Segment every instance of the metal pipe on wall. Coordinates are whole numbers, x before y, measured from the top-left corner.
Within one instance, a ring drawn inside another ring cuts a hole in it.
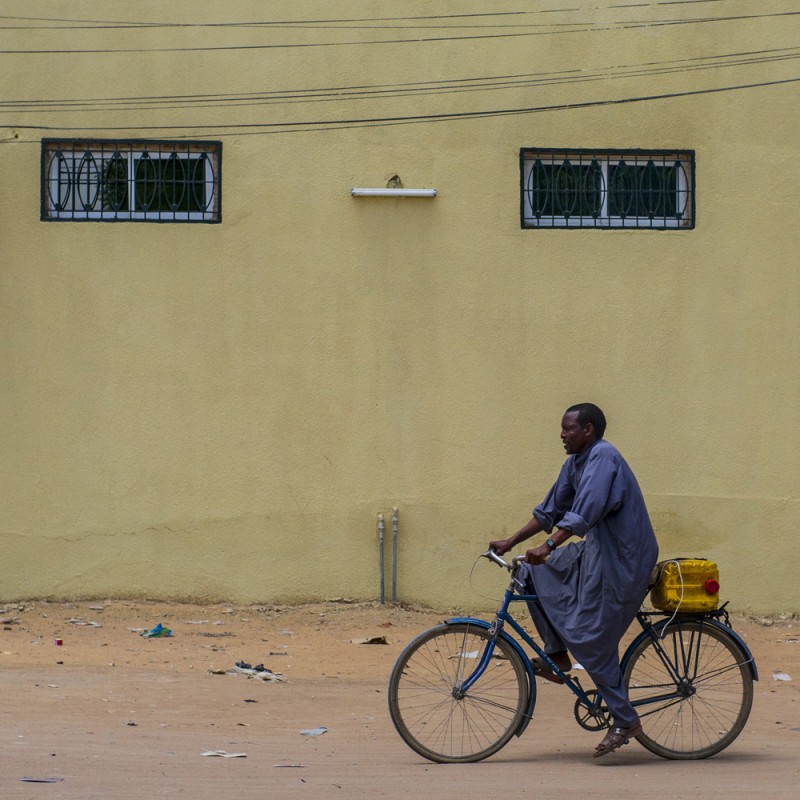
[[[398,526],[398,518],[399,514],[397,506],[392,509],[392,603],[396,603],[397,599],[397,548]]]
[[[380,588],[380,603],[385,604],[384,567],[384,518],[383,514],[378,514],[378,529],[379,551]]]

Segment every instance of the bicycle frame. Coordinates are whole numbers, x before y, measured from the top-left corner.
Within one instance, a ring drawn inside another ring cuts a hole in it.
[[[601,718],[608,711],[603,705],[599,690],[592,699],[583,688],[578,678],[567,674],[554,663],[541,647],[514,618],[508,608],[513,604],[539,601],[536,594],[516,594],[515,571],[512,567],[510,582],[493,622],[471,617],[457,617],[446,620],[446,624],[464,623],[488,630],[492,636],[476,666],[459,687],[459,695],[464,696],[485,671],[491,661],[497,639],[501,637],[512,646],[520,656],[528,674],[529,694],[524,723],[516,733],[521,736],[533,713],[536,697],[535,675],[530,658],[518,642],[503,629],[508,625],[564,683],[591,715]],[[665,651],[661,643],[663,632],[670,625],[680,625],[683,620],[691,620],[722,630],[736,642],[754,680],[759,680],[754,659],[746,644],[730,626],[719,621],[719,617],[728,618],[724,608],[700,614],[683,614],[652,622],[650,612],[637,612],[636,618],[643,629],[627,648],[620,663],[623,673],[635,649],[644,638],[652,639],[658,656],[678,686],[689,676],[680,674],[678,664],[688,667],[692,660],[691,652],[684,652],[674,658]],[[631,702],[635,708],[684,697],[678,690]],[[700,636],[696,643],[690,643],[689,648],[699,646]]]
[[[517,634],[555,674],[559,676],[580,702],[593,716],[602,716],[604,710],[601,704],[602,699],[598,691],[595,701],[591,699],[580,684],[578,678],[567,675],[553,662],[540,646],[514,618],[508,609],[511,604],[538,600],[538,596],[530,594],[516,594],[515,589],[514,571],[511,582],[504,594],[503,600],[493,623],[473,617],[457,617],[446,620],[446,624],[464,623],[489,630],[491,638],[483,652],[476,667],[461,684],[458,694],[464,696],[485,671],[493,655],[497,639],[501,637],[512,646],[520,656],[528,674],[529,695],[523,723],[516,732],[517,737],[523,733],[532,716],[536,699],[536,689],[535,674],[530,658],[518,642],[503,629],[507,623]]]

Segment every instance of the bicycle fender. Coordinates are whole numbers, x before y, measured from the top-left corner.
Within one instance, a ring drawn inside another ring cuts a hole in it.
[[[501,631],[499,638],[508,643],[519,656],[526,670],[528,681],[528,694],[526,710],[521,723],[515,732],[515,736],[521,736],[527,727],[532,717],[536,700],[536,685],[533,670],[529,659],[518,642],[504,631]],[[492,627],[492,623],[477,618],[465,617],[457,617],[445,620],[445,624],[468,624],[488,630]]]
[[[717,629],[728,635],[736,644],[740,649],[745,657],[752,676],[753,680],[758,681],[758,672],[754,658],[748,646],[735,630],[713,619],[704,619],[703,624]],[[632,642],[624,653],[621,663],[621,669],[624,673],[631,656],[634,650],[639,644],[643,640],[650,638],[648,631],[642,631]],[[653,629],[657,632],[664,628],[668,624],[673,620],[666,618],[657,622],[652,625]]]

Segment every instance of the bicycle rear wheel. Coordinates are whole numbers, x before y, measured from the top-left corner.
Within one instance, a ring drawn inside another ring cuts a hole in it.
[[[645,731],[636,738],[645,748],[660,756],[671,759],[703,759],[718,753],[736,739],[748,719],[753,699],[753,681],[748,658],[735,640],[722,629],[700,621],[679,619],[662,630],[663,638],[659,638],[660,647],[650,638],[642,639],[628,660],[624,675],[631,701],[635,703]]]
[[[464,696],[458,691],[477,666],[490,638],[488,630],[466,623],[438,626],[425,632],[412,641],[400,655],[391,673],[389,685],[389,708],[392,721],[405,743],[420,755],[432,761],[450,763],[479,761],[499,751],[516,732],[525,714],[529,689],[526,669],[518,654],[508,642],[498,638],[494,653],[485,671]]]

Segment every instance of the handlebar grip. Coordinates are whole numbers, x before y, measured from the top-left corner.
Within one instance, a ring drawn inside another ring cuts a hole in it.
[[[480,555],[498,565],[506,568],[510,568],[510,564],[507,562],[499,555],[493,550],[490,549]]]
[[[525,562],[526,558],[526,554],[521,554],[513,557],[510,562],[507,561],[491,549],[481,554],[481,556],[500,566],[504,567],[510,571],[516,568],[521,563]]]

